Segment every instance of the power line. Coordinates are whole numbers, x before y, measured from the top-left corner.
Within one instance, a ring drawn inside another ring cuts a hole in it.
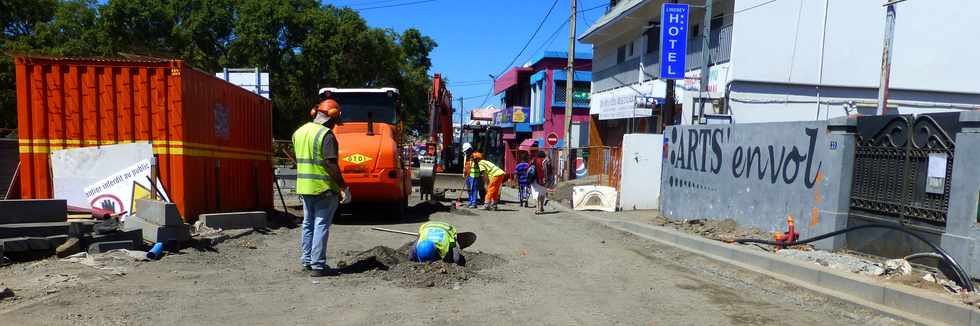
[[[587,14],[585,14],[587,10],[599,8],[604,6],[606,5],[600,5],[600,6],[589,8],[591,9],[583,10],[579,12],[582,18],[587,22],[587,26],[590,26],[594,24],[594,22],[585,15]],[[579,1],[577,0],[576,0],[577,2]]]
[[[607,5],[609,4],[602,4],[582,10],[579,10],[579,12],[585,12],[600,8],[609,6]]]
[[[548,39],[532,52],[531,53],[532,56],[540,51],[547,46],[550,46],[561,31],[567,26],[568,22],[566,19],[551,35],[550,35]]]
[[[402,0],[379,0],[375,1],[370,1],[356,2],[347,4],[347,7],[348,6],[357,5],[355,6],[372,5],[382,3],[387,3],[399,1],[404,1]]]
[[[480,81],[459,82],[451,82],[452,84],[457,85],[479,84],[486,84],[490,82],[489,80],[482,80]]]
[[[507,64],[501,72],[497,76],[501,75],[516,62],[516,61],[524,52],[536,36],[544,24],[550,16],[553,10],[558,4],[558,0],[555,0],[544,17],[539,23],[539,24],[528,40],[522,48],[509,64]]]
[[[474,95],[476,96],[464,97],[461,99],[466,100],[482,97],[486,96],[484,95]],[[482,105],[481,106],[482,108]]]
[[[511,62],[507,64],[501,72],[497,74],[498,77],[508,70],[524,52],[536,36],[547,20],[550,16],[554,9],[558,5],[558,0],[555,0],[544,17],[542,19],[535,30],[519,52],[514,57]],[[493,91],[489,91],[480,106],[481,107],[486,103]]]
[[[423,0],[419,1],[416,1],[386,5],[377,6],[360,8],[356,8],[353,10],[362,11],[376,9],[381,9],[385,8],[398,7],[410,5],[419,4],[437,1],[438,0]]]
[[[469,84],[461,85],[457,84],[452,86],[452,87],[459,88],[471,87],[478,86],[484,86],[485,82],[484,84]]]
[[[551,45],[560,32],[562,32],[567,25],[569,21],[565,20],[561,25],[556,28],[554,32],[550,35],[547,40],[539,45],[534,51],[530,52],[530,57],[538,53],[546,47]],[[585,12],[605,7],[608,5],[604,4],[602,5],[596,6],[583,10],[578,11],[584,18]],[[591,22],[589,25],[592,26]]]

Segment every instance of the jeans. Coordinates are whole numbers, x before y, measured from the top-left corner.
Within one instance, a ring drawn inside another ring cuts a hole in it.
[[[308,265],[312,268],[321,270],[326,268],[326,247],[329,235],[329,229],[334,215],[339,205],[339,197],[335,192],[329,191],[319,195],[302,195],[304,211],[304,216],[302,224],[302,249],[301,264]]]
[[[468,188],[468,202],[469,206],[476,206],[479,199],[480,198],[479,179],[475,177],[469,176],[466,180],[466,184]]]
[[[519,198],[519,202],[523,205],[526,205],[528,201],[530,188],[529,189],[529,184],[526,182],[519,182],[518,185]]]

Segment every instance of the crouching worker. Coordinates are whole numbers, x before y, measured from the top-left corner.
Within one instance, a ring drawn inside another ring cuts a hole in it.
[[[414,247],[413,245],[409,251],[409,259],[416,262],[426,262],[442,260],[448,263],[454,263],[464,267],[466,258],[462,255],[460,246],[457,240],[457,230],[453,225],[443,222],[433,221],[422,224],[419,228],[419,236]]]

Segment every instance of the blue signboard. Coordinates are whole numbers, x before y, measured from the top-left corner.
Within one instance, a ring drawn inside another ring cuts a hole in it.
[[[686,58],[686,48],[689,6],[685,4],[664,3],[662,8],[661,41],[661,67],[660,76],[664,79],[683,79],[685,70]]]

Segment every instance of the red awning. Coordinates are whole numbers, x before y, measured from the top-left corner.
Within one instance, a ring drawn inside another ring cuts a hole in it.
[[[528,150],[535,147],[537,139],[533,138],[529,138],[521,142],[518,148],[520,150]]]
[[[532,68],[520,67],[516,67],[509,70],[505,73],[494,80],[494,95],[497,95],[509,88],[518,84],[523,79],[527,79],[534,70]]]

